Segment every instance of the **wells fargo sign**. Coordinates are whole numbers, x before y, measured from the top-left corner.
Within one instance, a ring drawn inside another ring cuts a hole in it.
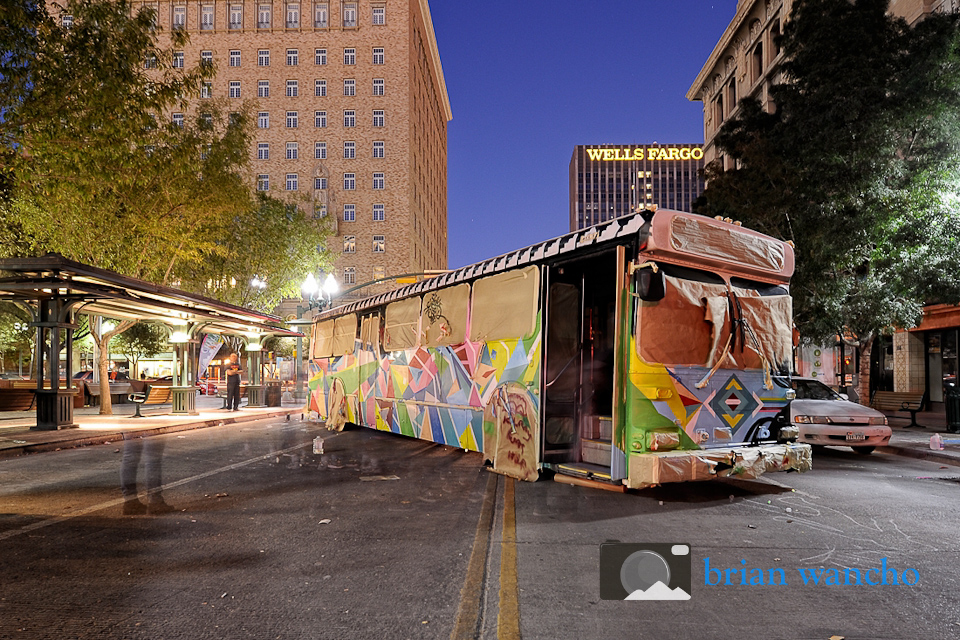
[[[640,161],[644,160],[655,161],[678,160],[699,160],[703,158],[703,150],[699,147],[638,147],[632,149],[628,148],[618,149],[603,149],[587,148],[586,151],[589,159],[593,161]]]

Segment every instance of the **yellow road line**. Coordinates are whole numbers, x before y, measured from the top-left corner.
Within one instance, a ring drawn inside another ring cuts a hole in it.
[[[517,562],[515,502],[514,494],[515,482],[514,478],[506,478],[504,497],[502,544],[500,576],[499,608],[497,634],[498,640],[520,640]]]
[[[451,634],[451,640],[471,640],[479,637],[483,606],[484,583],[496,502],[498,476],[490,472],[487,483],[466,576],[461,592],[460,602],[454,628]]]

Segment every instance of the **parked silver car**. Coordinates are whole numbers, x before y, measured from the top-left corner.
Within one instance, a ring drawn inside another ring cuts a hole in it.
[[[869,454],[877,447],[889,443],[892,433],[885,415],[871,408],[850,401],[819,381],[811,378],[794,377],[791,383],[796,392],[796,398],[790,402],[790,422],[799,429],[799,442],[815,445],[848,446],[858,453]]]

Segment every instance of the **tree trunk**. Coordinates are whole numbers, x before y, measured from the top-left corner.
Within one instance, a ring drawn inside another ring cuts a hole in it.
[[[104,333],[100,333],[102,323],[97,321],[99,317],[89,316],[90,333],[97,345],[99,351],[98,356],[98,364],[100,384],[100,415],[112,415],[112,400],[110,395],[109,378],[109,345],[112,338],[133,326],[138,321],[125,320],[113,329]]]
[[[859,403],[866,406],[870,404],[871,357],[872,349],[876,336],[871,332],[866,338],[860,340],[860,356],[858,365],[859,371],[859,381],[857,390],[859,395]]]

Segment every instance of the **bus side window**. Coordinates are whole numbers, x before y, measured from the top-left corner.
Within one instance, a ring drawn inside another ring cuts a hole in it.
[[[360,340],[363,348],[379,351],[380,339],[380,318],[379,314],[374,314],[363,317],[361,324]]]
[[[331,356],[333,352],[333,342],[335,321],[332,319],[315,323],[314,328],[312,342],[311,357],[315,359],[326,358]]]
[[[384,349],[388,351],[396,351],[416,347],[418,343],[419,326],[421,306],[421,297],[413,297],[389,304],[386,309],[384,336]]]
[[[336,318],[332,346],[333,355],[338,356],[350,354],[354,352],[357,333],[357,315],[352,313]]]
[[[471,316],[470,341],[475,342],[528,338],[535,333],[540,293],[538,267],[532,266],[483,278],[475,282]]]
[[[434,347],[461,344],[465,341],[470,292],[470,287],[467,283],[424,294],[421,317],[421,342],[423,346]]]

